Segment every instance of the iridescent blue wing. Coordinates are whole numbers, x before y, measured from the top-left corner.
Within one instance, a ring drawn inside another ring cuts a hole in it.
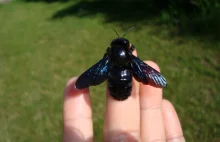
[[[79,77],[76,82],[75,87],[78,89],[88,88],[89,86],[93,86],[98,85],[105,81],[107,79],[108,71],[108,67],[109,59],[107,55],[105,55],[101,60],[86,71],[80,76]]]
[[[131,66],[133,74],[136,80],[145,84],[148,84],[155,87],[163,88],[167,86],[167,83],[165,78],[157,71],[150,66],[145,63],[142,61],[137,57],[133,55],[132,56]]]

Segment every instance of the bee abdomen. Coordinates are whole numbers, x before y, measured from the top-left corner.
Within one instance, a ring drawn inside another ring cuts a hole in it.
[[[132,89],[132,72],[129,70],[125,68],[119,67],[115,67],[113,68],[112,68],[110,73],[108,77],[108,87],[110,94],[114,99],[122,101],[126,99],[130,96]]]
[[[120,88],[116,86],[115,86],[110,87],[109,85],[109,91],[111,96],[115,99],[121,101],[126,100],[130,95],[132,90],[132,86],[128,86],[123,88],[120,87]]]

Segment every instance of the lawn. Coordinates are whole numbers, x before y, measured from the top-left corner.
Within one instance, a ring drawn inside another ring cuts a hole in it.
[[[168,86],[164,90],[164,97],[172,102],[177,111],[181,121],[186,141],[191,142],[215,142],[220,141],[220,74],[220,42],[215,40],[194,34],[180,35],[170,34],[172,30],[168,24],[155,24],[148,22],[156,18],[150,18],[141,20],[137,18],[125,19],[120,21],[118,17],[113,18],[114,15],[105,13],[101,10],[86,11],[87,7],[82,7],[72,11],[68,10],[75,8],[79,1],[45,3],[47,2],[24,2],[16,1],[4,5],[0,5],[0,87],[0,113],[0,142],[20,142],[61,141],[62,137],[62,109],[63,91],[67,80],[71,77],[79,75],[86,69],[98,61],[104,54],[112,39],[116,38],[117,36],[112,29],[116,29],[121,35],[134,24],[137,28],[131,32],[126,36],[137,48],[139,57],[144,60],[153,60],[159,65],[163,74],[166,78],[168,82]],[[101,141],[102,137],[102,131],[105,103],[105,95],[104,84],[91,88],[95,137],[95,141]]]

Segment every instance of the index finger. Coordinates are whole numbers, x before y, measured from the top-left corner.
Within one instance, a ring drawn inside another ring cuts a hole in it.
[[[77,77],[75,77],[71,79],[67,83],[64,94],[63,115],[63,142],[74,142],[72,141],[80,142],[89,141],[87,142],[93,141],[93,137],[92,116],[91,104],[90,100],[89,89],[83,89],[81,90],[75,89],[75,83],[77,79]]]

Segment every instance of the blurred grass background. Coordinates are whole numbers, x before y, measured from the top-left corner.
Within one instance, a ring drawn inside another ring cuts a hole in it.
[[[179,0],[175,2],[165,1],[134,1],[130,0],[112,1],[97,1],[93,0],[87,1],[74,0],[70,1],[66,0],[61,1],[27,0],[17,0],[6,4],[0,5],[0,90],[0,113],[0,142],[17,142],[62,141],[62,107],[63,91],[67,80],[71,77],[79,75],[85,70],[98,61],[104,54],[112,39],[116,38],[117,36],[112,29],[116,29],[121,35],[128,29],[133,26],[137,27],[125,37],[136,46],[140,58],[144,60],[153,60],[159,65],[163,74],[166,78],[169,84],[164,90],[164,98],[170,100],[176,108],[181,121],[186,141],[191,142],[220,142],[220,68],[220,42],[219,38],[220,34],[219,5],[218,1],[207,1],[203,0],[185,1]],[[97,142],[102,140],[102,133],[103,119],[105,104],[105,93],[104,84],[91,88],[91,92],[93,108],[93,113],[95,140]]]

